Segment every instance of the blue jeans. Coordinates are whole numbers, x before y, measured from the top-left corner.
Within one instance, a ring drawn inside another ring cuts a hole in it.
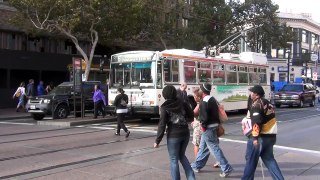
[[[219,139],[218,139],[216,131],[216,127],[211,127],[213,128],[207,128],[207,130],[206,131],[202,133],[200,142],[199,151],[197,155],[196,160],[191,164],[192,168],[199,170],[203,168],[206,164],[209,157],[210,153],[215,157],[220,164],[221,170],[224,172],[228,172],[232,170],[231,166],[228,162],[219,146]]]
[[[284,178],[281,172],[277,162],[274,157],[273,150],[273,146],[275,145],[276,141],[276,137],[261,137],[261,144],[262,146],[260,154],[262,160],[265,165],[268,169],[273,179],[278,180],[284,180]]]
[[[253,139],[252,137],[248,138],[247,144],[247,148],[245,157],[246,161],[246,164],[242,178],[242,180],[253,180],[254,178],[254,174],[260,157],[267,168],[271,175],[274,180],[284,180],[284,178],[274,157],[273,152],[273,147],[276,142],[276,137],[269,137],[263,136],[258,139],[258,145],[253,145]]]
[[[190,135],[188,135],[188,136],[176,138],[167,138],[167,145],[170,161],[171,176],[173,180],[180,180],[180,176],[179,165],[178,160],[181,163],[184,169],[187,179],[188,180],[195,180],[195,175],[185,154],[186,149],[189,142]]]

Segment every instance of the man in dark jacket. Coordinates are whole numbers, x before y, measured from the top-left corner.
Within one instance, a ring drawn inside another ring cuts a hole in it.
[[[210,154],[210,153],[219,161],[221,170],[220,177],[225,177],[229,176],[233,169],[228,162],[219,146],[219,140],[217,136],[217,127],[220,122],[219,117],[218,106],[217,102],[214,97],[210,96],[211,85],[206,83],[201,85],[200,87],[203,92],[202,99],[200,102],[200,109],[199,118],[202,128],[203,132],[201,136],[199,151],[197,155],[196,159],[191,165],[194,171],[197,172],[205,166]]]
[[[250,118],[250,122],[243,124],[250,124],[250,126],[246,127],[250,133],[248,133],[247,147],[245,156],[246,164],[243,175],[241,179],[244,180],[253,180],[255,172],[258,162],[260,156],[265,165],[268,169],[273,179],[283,180],[284,178],[276,161],[273,154],[273,147],[276,141],[277,127],[277,123],[274,111],[272,106],[269,101],[263,98],[265,93],[261,85],[256,85],[249,89],[251,92],[250,97],[252,102],[249,106]]]
[[[185,83],[181,83],[180,87],[177,89],[177,97],[183,101],[183,102],[188,103],[189,103],[189,99],[188,99],[186,90],[187,88],[187,84]]]
[[[26,95],[28,98],[33,97],[36,95],[35,92],[34,81],[35,80],[31,79],[30,78],[29,83],[27,86]]]

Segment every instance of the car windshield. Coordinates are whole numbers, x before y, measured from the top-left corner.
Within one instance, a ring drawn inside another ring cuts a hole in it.
[[[53,90],[49,92],[49,95],[63,95],[67,94],[71,92],[72,86],[58,86],[53,89]]]
[[[303,91],[303,86],[301,85],[285,85],[282,89],[282,91],[286,91],[299,92]]]

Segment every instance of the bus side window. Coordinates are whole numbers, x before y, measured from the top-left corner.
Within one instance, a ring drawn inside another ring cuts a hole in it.
[[[239,73],[238,71],[239,79],[239,83],[246,83],[247,85],[248,81],[248,68],[244,66],[239,66],[239,71],[238,69]]]
[[[179,82],[179,65],[178,60],[165,60],[163,61],[164,65],[164,69],[163,73],[164,71],[165,82]]]
[[[227,69],[226,67],[227,81],[227,83],[233,83],[231,84],[237,83],[237,66],[235,65],[226,65]]]
[[[196,83],[196,69],[195,62],[193,61],[185,61],[184,64],[184,68],[185,82],[188,83]]]
[[[267,82],[267,78],[266,69],[264,68],[260,68],[259,75],[259,79],[261,84],[266,84]]]
[[[211,63],[209,62],[199,62],[198,74],[199,78],[199,82],[201,83],[206,82],[210,82],[211,84]]]
[[[156,83],[157,88],[162,88],[162,72],[161,63],[157,63],[157,81],[156,79],[157,85]]]
[[[213,83],[216,84],[224,84],[225,82],[225,76],[224,65],[222,64],[213,64],[212,71],[213,69]]]
[[[259,78],[257,72],[257,68],[251,67],[249,67],[249,83],[252,84],[258,84],[259,82]]]

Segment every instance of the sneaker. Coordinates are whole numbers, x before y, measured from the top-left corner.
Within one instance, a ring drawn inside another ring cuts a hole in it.
[[[192,167],[192,170],[197,173],[199,173],[200,170]]]
[[[120,133],[115,133],[114,135],[120,136]]]
[[[124,137],[128,138],[130,134],[130,131],[127,131],[126,136]]]
[[[218,162],[214,162],[216,163],[212,166],[215,168],[219,168],[220,167],[220,163]]]
[[[232,173],[233,169],[231,168],[229,171],[220,173],[220,177],[225,178],[227,177]]]

